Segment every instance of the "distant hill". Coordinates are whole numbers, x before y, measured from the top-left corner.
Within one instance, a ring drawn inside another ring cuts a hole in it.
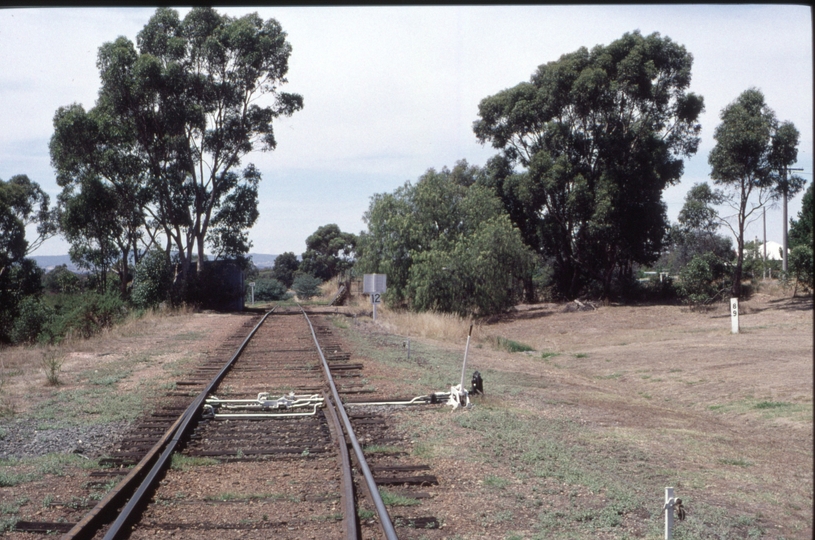
[[[76,273],[80,270],[71,262],[70,257],[67,255],[58,255],[50,256],[46,255],[38,256],[37,255],[30,257],[36,261],[39,267],[47,271],[53,270],[54,267],[65,264],[69,270]],[[273,254],[264,254],[250,253],[253,263],[259,268],[271,268],[277,255]]]
[[[261,268],[269,268],[273,267],[274,261],[278,255],[272,254],[266,254],[250,253],[249,255],[256,267]]]
[[[36,261],[37,265],[41,268],[47,271],[53,270],[54,267],[65,264],[70,271],[75,272],[79,272],[79,269],[71,262],[70,257],[67,255],[60,255],[48,256],[44,255],[40,256],[31,256],[30,258]]]

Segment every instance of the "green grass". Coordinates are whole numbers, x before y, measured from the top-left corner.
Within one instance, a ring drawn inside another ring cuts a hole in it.
[[[371,445],[363,447],[363,452],[368,453],[380,453],[385,454],[402,452],[403,450],[398,447],[383,445]]]
[[[195,467],[216,465],[220,462],[213,458],[205,457],[185,456],[187,455],[177,453],[172,454],[171,468],[177,470],[187,471]]]
[[[542,359],[546,359],[554,357],[559,355],[559,353],[553,352],[549,352],[545,351],[541,353],[541,357]]]
[[[415,506],[420,504],[419,500],[414,498],[408,497],[393,493],[382,488],[379,488],[380,495],[384,504],[387,506]]]
[[[744,467],[748,467],[753,465],[753,463],[749,461],[741,459],[730,459],[724,458],[716,460],[719,462],[726,465],[730,465]]]
[[[576,358],[587,358],[589,354],[585,353],[575,353],[573,356]]]
[[[490,487],[500,489],[504,489],[511,482],[505,478],[499,476],[493,475],[487,475],[484,479],[484,485]]]
[[[534,348],[526,344],[499,336],[494,339],[495,347],[500,350],[505,350],[511,353],[521,352],[534,351]]]
[[[784,402],[762,401],[754,405],[754,409],[773,409],[791,407],[792,403]]]

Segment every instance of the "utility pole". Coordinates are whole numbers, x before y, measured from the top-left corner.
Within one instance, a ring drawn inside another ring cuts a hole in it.
[[[784,184],[783,197],[783,225],[782,248],[782,254],[783,258],[782,267],[783,272],[787,273],[788,267],[788,228],[787,205],[788,201],[787,194],[787,171],[803,171],[803,168],[793,168],[785,167],[783,170],[783,180]]]
[[[767,248],[766,225],[766,206],[763,209],[763,243],[764,241],[763,248],[763,279],[766,279],[767,275]]]

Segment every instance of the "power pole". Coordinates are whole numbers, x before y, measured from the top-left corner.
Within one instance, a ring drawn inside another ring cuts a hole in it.
[[[803,168],[793,168],[785,167],[783,170],[783,180],[784,184],[783,197],[783,225],[782,248],[782,254],[783,258],[782,267],[783,272],[787,273],[788,267],[788,238],[787,231],[788,233],[787,200],[787,171],[803,171]]]
[[[764,241],[763,248],[763,279],[766,279],[767,275],[767,248],[766,225],[766,206],[763,210],[763,243]]]

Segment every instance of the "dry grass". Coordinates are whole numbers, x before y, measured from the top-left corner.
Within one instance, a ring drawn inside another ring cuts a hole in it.
[[[466,339],[470,326],[475,323],[472,318],[466,318],[453,314],[430,312],[413,312],[401,310],[393,310],[382,304],[377,309],[378,322],[388,331],[398,334],[432,339],[455,343],[459,343]],[[475,337],[477,329],[474,329]]]
[[[15,414],[20,408],[18,400],[22,399],[20,394],[30,390],[29,386],[34,381],[43,381],[45,385],[54,386],[61,384],[60,373],[65,359],[73,353],[89,353],[109,348],[110,344],[126,338],[155,333],[165,325],[167,317],[189,316],[195,311],[187,306],[175,309],[155,310],[132,314],[121,323],[87,339],[74,336],[70,336],[57,345],[27,345],[0,347],[0,416]]]

